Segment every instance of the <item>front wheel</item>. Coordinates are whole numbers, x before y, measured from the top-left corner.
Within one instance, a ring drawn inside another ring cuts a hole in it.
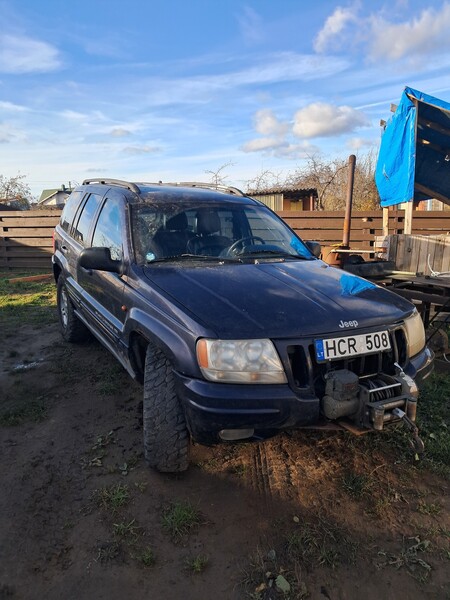
[[[64,278],[60,275],[57,285],[57,306],[61,332],[65,340],[69,342],[79,342],[84,340],[89,336],[88,331],[84,324],[77,318],[70,298]]]
[[[149,465],[161,472],[182,472],[188,469],[189,461],[190,438],[181,404],[176,394],[174,377],[171,363],[163,352],[149,344],[146,355],[144,379],[143,418],[144,448],[145,459]]]

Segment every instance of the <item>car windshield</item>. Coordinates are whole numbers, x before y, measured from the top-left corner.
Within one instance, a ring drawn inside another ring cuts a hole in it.
[[[186,202],[173,202],[169,199],[133,205],[131,213],[133,238],[137,263],[149,263],[180,258],[193,260],[207,257],[219,259],[267,258],[282,257],[280,258],[313,259],[313,255],[305,245],[283,222],[264,206],[229,202],[224,203]]]

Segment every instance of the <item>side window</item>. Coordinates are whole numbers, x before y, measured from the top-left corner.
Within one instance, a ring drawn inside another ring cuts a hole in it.
[[[121,260],[123,255],[122,242],[123,240],[122,227],[121,204],[116,198],[106,200],[98,218],[92,242],[92,246],[107,247],[110,249],[112,259],[117,260]]]
[[[61,215],[60,223],[63,230],[67,232],[69,231],[75,214],[83,196],[83,192],[79,191],[75,191],[70,194]]]
[[[91,194],[88,199],[83,208],[80,216],[73,236],[76,240],[85,245],[86,243],[90,228],[93,218],[100,203],[102,196],[95,194]]]

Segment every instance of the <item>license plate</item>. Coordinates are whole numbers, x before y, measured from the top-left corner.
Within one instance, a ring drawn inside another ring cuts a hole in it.
[[[316,340],[315,345],[317,360],[320,361],[331,360],[373,353],[391,349],[389,336],[387,331],[381,331],[379,332],[327,339]]]

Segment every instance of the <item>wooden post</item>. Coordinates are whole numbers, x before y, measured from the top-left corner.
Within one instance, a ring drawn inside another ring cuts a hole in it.
[[[413,201],[411,201],[406,203],[405,213],[404,230],[404,234],[411,234],[412,232],[412,228],[413,206]]]
[[[389,209],[386,207],[384,207],[383,210],[382,222],[382,226],[383,236],[385,236],[389,235]]]

